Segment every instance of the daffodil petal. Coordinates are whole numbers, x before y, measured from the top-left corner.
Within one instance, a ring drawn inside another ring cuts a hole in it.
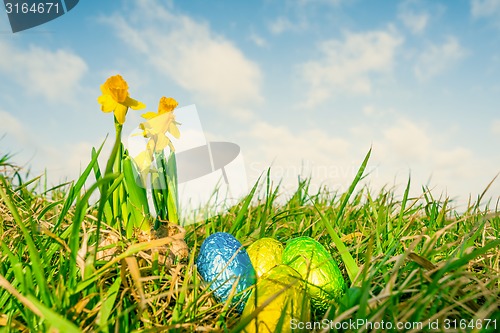
[[[133,159],[137,166],[139,170],[143,170],[144,169],[144,165],[147,165],[151,163],[149,155],[147,151],[143,151],[135,157]]]
[[[129,97],[127,97],[124,102],[123,104],[133,109],[134,110],[138,110],[143,109],[147,106],[141,102],[136,100]]]
[[[169,131],[175,138],[179,139],[180,137],[180,133],[178,127],[177,127],[175,122],[171,122],[169,127]]]
[[[174,99],[170,97],[162,97],[160,100],[158,109],[158,113],[161,114],[168,112],[172,112],[178,105],[178,102]]]
[[[152,128],[149,122],[142,122],[144,123],[140,123],[139,128],[143,131],[142,134],[145,138],[150,138],[155,134],[152,132]]]
[[[169,119],[163,115],[161,115],[148,120],[148,121],[143,123],[144,125],[145,130],[147,130],[150,135],[154,135],[163,134],[167,131],[170,123]]]
[[[148,171],[149,170],[152,163],[152,157],[150,153],[146,150],[137,155],[134,159],[133,159],[142,175],[143,173]]]
[[[117,103],[116,107],[114,111],[114,114],[118,123],[123,124],[124,124],[127,111],[128,107],[122,104],[118,103]]]
[[[143,114],[140,116],[146,119],[151,119],[157,116],[158,114],[154,112],[147,112]]]
[[[160,152],[164,150],[170,144],[170,140],[167,136],[163,134],[158,136],[156,141],[155,150],[156,152]]]
[[[97,100],[101,105],[101,110],[106,113],[110,112],[114,110],[117,104],[117,103],[111,96],[107,95],[100,95]]]
[[[155,146],[155,142],[154,141],[156,140],[150,139],[147,143],[146,148],[148,151],[153,152]]]
[[[105,85],[106,84],[101,84],[100,87],[100,89],[103,95],[105,95],[109,94],[109,92]]]

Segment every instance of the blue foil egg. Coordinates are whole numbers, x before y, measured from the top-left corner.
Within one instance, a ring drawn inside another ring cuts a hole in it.
[[[241,313],[244,307],[250,293],[249,288],[256,282],[256,275],[248,254],[241,244],[235,237],[228,233],[219,232],[209,236],[202,244],[196,262],[198,271],[204,281],[209,284],[215,298],[220,302],[226,302],[230,295],[234,284],[237,283],[236,287],[235,296],[232,300],[232,304],[239,303],[236,309]]]

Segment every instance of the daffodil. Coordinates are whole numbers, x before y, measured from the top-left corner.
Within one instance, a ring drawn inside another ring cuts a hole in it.
[[[150,171],[151,165],[153,163],[154,157],[151,150],[146,149],[136,156],[133,159],[137,167],[138,172],[141,177],[142,180],[145,184],[146,180],[146,177]]]
[[[144,104],[134,99],[130,98],[128,90],[128,84],[119,74],[108,78],[105,83],[100,86],[102,95],[98,97],[98,101],[101,105],[101,110],[106,113],[113,112],[117,121],[121,126],[125,121],[125,117],[129,107],[135,110],[139,110],[145,108]]]
[[[178,106],[178,102],[174,99],[170,97],[162,97],[159,102],[158,111],[157,113],[153,112],[147,112],[141,116],[146,119],[151,119],[158,116],[159,115],[167,113],[172,113],[174,109]]]
[[[107,176],[112,174],[114,169],[121,173],[120,167],[123,162],[124,156],[121,139],[122,130],[128,108],[137,110],[145,108],[144,104],[134,99],[130,98],[128,90],[128,84],[119,74],[108,78],[100,87],[102,94],[97,100],[101,106],[101,110],[106,113],[114,112],[114,120],[116,135],[114,144],[109,158],[106,165],[105,174]],[[100,228],[104,206],[107,201],[108,193],[110,186],[108,183],[103,183],[100,188],[101,195],[99,203],[99,207],[97,217],[98,222],[96,231],[97,245],[99,241]],[[94,261],[97,257],[97,252],[98,246],[96,246],[94,253]],[[116,207],[113,200],[113,207]]]
[[[175,150],[170,139],[166,134],[169,133],[176,138],[180,138],[180,133],[177,125],[180,125],[175,120],[175,115],[172,113],[178,104],[174,98],[161,97],[158,108],[158,112],[148,112],[142,115],[142,117],[148,120],[140,124],[140,128],[144,137],[149,139],[146,146],[146,149],[134,158],[140,172],[143,175],[148,172],[154,159],[154,155],[162,152],[165,148],[169,147],[172,152]]]
[[[177,126],[178,124],[175,120],[175,116],[172,111],[177,107],[178,104],[176,100],[170,97],[162,97],[160,100],[157,113],[153,112],[148,112],[142,115],[142,117],[149,120],[140,124],[140,127],[143,131],[143,136],[154,142],[154,151],[159,152],[169,146],[173,152],[174,149],[170,140],[166,135],[167,132],[176,138],[180,138],[180,133]]]
[[[143,136],[150,139],[148,145],[150,150],[152,146],[155,152],[160,152],[168,146],[170,146],[171,150],[174,150],[170,140],[166,134],[171,133],[175,138],[179,138],[180,135],[174,115],[170,113],[166,113],[151,119],[146,122],[140,124],[140,127],[143,132]]]

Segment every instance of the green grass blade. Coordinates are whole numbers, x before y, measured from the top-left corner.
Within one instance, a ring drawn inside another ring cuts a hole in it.
[[[40,295],[43,301],[49,306],[52,304],[51,297],[47,282],[45,278],[45,270],[39,255],[39,250],[36,246],[31,234],[26,227],[23,222],[16,207],[12,202],[11,197],[5,193],[4,188],[8,188],[7,183],[3,175],[0,175],[0,179],[3,186],[0,186],[0,196],[8,207],[14,219],[14,220],[21,230],[25,240],[28,246],[29,256],[32,263],[33,271],[36,280],[40,289]]]
[[[397,231],[396,231],[395,235],[398,236],[403,224],[403,220],[404,214],[408,200],[409,193],[410,189],[411,177],[409,176],[407,184],[402,201],[401,202],[400,213],[398,219]]]
[[[97,324],[98,324],[103,332],[108,332],[108,327],[106,326],[108,323],[110,314],[112,313],[122,280],[119,276],[113,283],[107,292],[105,298],[99,312]]]
[[[175,154],[172,152],[169,157],[166,164],[166,170],[164,173],[166,178],[165,180],[168,194],[167,199],[167,206],[168,218],[169,222],[176,224],[180,223],[179,222],[178,209],[178,189],[177,172],[177,168]]]
[[[255,193],[258,186],[259,180],[257,180],[257,181],[254,185],[251,191],[246,197],[241,208],[240,208],[238,213],[230,229],[229,233],[233,234],[242,227],[242,223],[244,222],[247,211],[252,199],[253,199]]]
[[[78,202],[75,210],[75,214],[72,227],[72,231],[70,237],[69,245],[71,252],[71,258],[69,264],[69,268],[68,285],[72,290],[75,285],[77,278],[76,274],[77,264],[77,258],[80,242],[80,236],[81,224],[85,216],[87,209],[88,205],[88,201],[93,192],[97,189],[107,185],[109,183],[116,180],[120,175],[114,174],[108,174],[103,177],[89,188],[89,189],[84,195]]]
[[[96,159],[96,163],[94,163],[93,167],[94,175],[97,182],[102,176],[102,175],[98,161]],[[93,146],[91,154],[92,158],[92,159],[97,158],[99,154],[95,149]]]
[[[339,223],[343,216],[343,213],[348,202],[355,188],[359,182],[362,178],[367,164],[371,154],[371,147],[364,159],[355,177],[348,190],[348,191],[344,197],[340,207],[335,221],[335,225],[339,225]]]
[[[42,315],[42,316],[52,329],[56,328],[59,332],[72,333],[81,333],[82,331],[73,323],[42,303],[32,295],[25,296],[38,310]]]
[[[339,252],[346,267],[350,280],[354,284],[359,272],[359,268],[354,259],[347,249],[330,222],[321,212],[317,204],[313,204],[319,214],[327,230]],[[341,220],[346,206],[356,186],[362,178],[371,153],[371,147],[361,165],[356,175],[347,192],[343,197],[334,225],[339,225],[340,220]]]
[[[75,184],[75,185],[71,187],[69,191],[65,202],[58,219],[53,228],[53,232],[57,232],[57,231],[67,214],[73,203],[78,197],[80,192],[88,178],[88,177],[93,169],[95,164],[97,163],[97,159],[104,145],[104,141],[99,148],[96,154],[93,154],[92,158],[90,162],[87,166],[84,171]]]
[[[500,239],[497,239],[488,243],[482,247],[476,249],[470,253],[460,258],[456,259],[452,259],[448,260],[442,269],[441,269],[433,275],[433,281],[431,289],[435,288],[440,283],[440,279],[447,273],[466,265],[469,262],[475,258],[480,256],[484,254],[490,250],[496,248],[496,249],[500,248]]]

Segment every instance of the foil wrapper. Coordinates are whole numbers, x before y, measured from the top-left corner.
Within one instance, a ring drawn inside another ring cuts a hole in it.
[[[250,333],[275,332],[292,332],[291,324],[292,320],[299,322],[310,322],[310,304],[300,274],[293,269],[285,265],[278,265],[273,268],[258,281],[256,286],[245,307],[242,316],[243,319],[253,314],[256,309],[268,303],[245,328],[244,332]]]
[[[237,303],[237,311],[241,313],[243,309],[250,292],[249,288],[254,284],[256,279],[254,270],[247,252],[239,241],[229,233],[219,232],[209,236],[202,244],[196,262],[198,271],[204,281],[209,284],[211,289],[216,299],[220,302],[227,302],[234,284],[236,284],[235,296],[232,300],[233,305]]]
[[[268,237],[257,240],[248,247],[247,251],[258,278],[268,272],[274,267],[282,263],[282,259],[283,245],[278,241],[272,238],[266,238]]]
[[[322,314],[326,311],[333,301],[337,301],[341,298],[345,291],[346,287],[345,281],[337,264],[328,251],[317,241],[309,237],[299,237],[288,241],[283,253],[283,263],[286,264],[297,271],[307,283],[307,292],[311,299],[311,303],[315,311]]]

